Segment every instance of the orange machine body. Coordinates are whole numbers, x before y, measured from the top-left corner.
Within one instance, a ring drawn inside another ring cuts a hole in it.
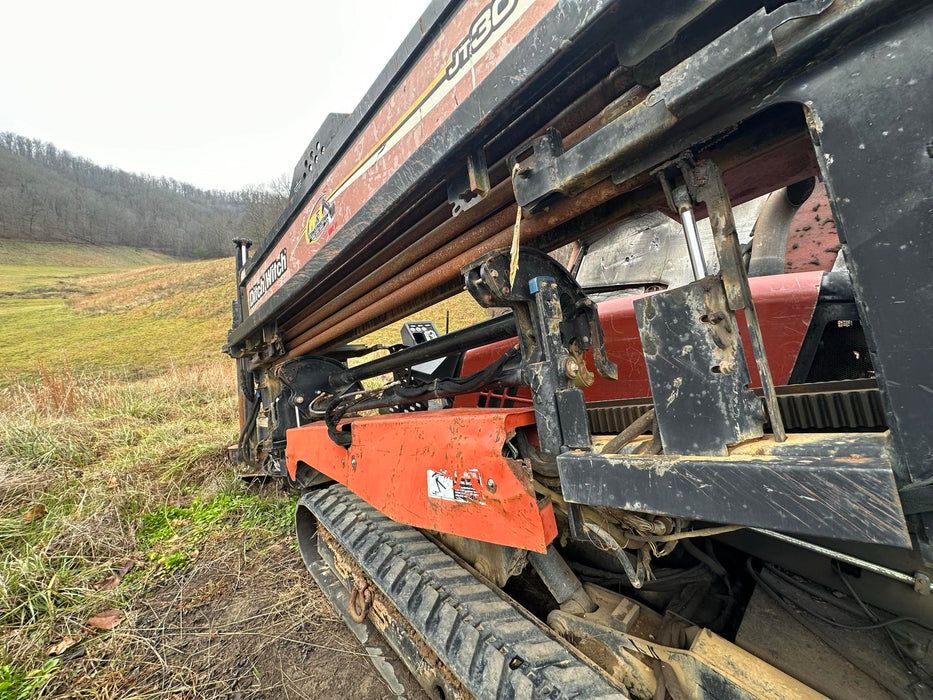
[[[558,533],[551,502],[537,497],[532,486],[530,465],[503,455],[503,447],[519,427],[534,425],[534,412],[528,409],[481,409],[469,408],[352,418],[341,425],[350,426],[353,442],[347,449],[332,442],[322,422],[287,431],[286,461],[288,472],[294,480],[299,463],[304,463],[341,483],[397,522],[492,543],[543,552]]]

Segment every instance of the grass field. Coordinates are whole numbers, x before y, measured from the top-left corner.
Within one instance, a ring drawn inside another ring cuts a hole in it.
[[[230,320],[226,312],[234,290],[228,260],[214,260],[182,264],[158,253],[117,247],[100,249],[72,244],[46,244],[0,241],[0,260],[25,262],[0,266],[0,323],[4,331],[0,337],[0,383],[59,368],[138,371],[142,369],[157,369],[174,364],[186,365],[218,355]]]
[[[177,698],[382,697],[387,691],[364,654],[304,573],[291,536],[294,496],[273,486],[247,487],[226,458],[237,433],[234,364],[219,352],[226,337],[232,288],[232,260],[181,262],[143,251],[0,241],[3,265],[0,295],[0,590],[0,698]],[[457,298],[419,314],[443,329],[449,312],[452,329],[484,317],[482,310]],[[396,324],[368,339],[386,344],[399,342]]]

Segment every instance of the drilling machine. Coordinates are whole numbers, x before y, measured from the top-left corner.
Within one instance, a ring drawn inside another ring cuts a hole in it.
[[[434,698],[930,698],[933,547],[933,388],[930,271],[933,153],[933,6],[914,0],[433,0],[353,113],[329,115],[298,160],[286,209],[260,246],[236,240],[237,295],[226,350],[237,362],[241,462],[298,490],[296,533],[303,563],[370,654],[392,691],[409,693],[413,679]],[[365,341],[367,335],[460,293],[489,312],[489,320],[441,334],[430,322],[408,322],[390,350]]]

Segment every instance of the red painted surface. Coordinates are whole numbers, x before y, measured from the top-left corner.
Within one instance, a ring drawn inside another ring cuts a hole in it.
[[[822,272],[814,272],[751,278],[750,284],[761,326],[767,356],[775,384],[787,384],[811,320],[818,296]],[[632,303],[639,296],[630,296],[602,302],[599,306],[599,314],[604,328],[609,359],[618,365],[618,381],[609,381],[597,376],[594,385],[584,391],[587,401],[649,397],[650,388]],[[518,341],[513,339],[469,351],[464,360],[462,374],[466,375],[485,367]],[[760,380],[754,360],[743,314],[739,312],[739,326],[753,386],[760,386]],[[455,406],[476,406],[479,393],[457,397]],[[531,396],[523,386],[518,393],[518,398]],[[588,365],[592,371],[593,363],[590,355]]]
[[[352,426],[353,444],[348,448],[335,445],[322,422],[287,431],[286,462],[293,479],[300,460],[350,488],[355,493],[394,520],[418,527],[503,545],[543,552],[558,532],[551,502],[547,501],[540,505],[532,488],[529,469],[520,462],[502,457],[503,444],[517,428],[535,423],[533,411],[526,409],[456,409],[355,418],[346,422]]]
[[[840,243],[825,186],[821,182],[817,182],[813,192],[808,200],[801,206],[790,225],[786,255],[785,272],[791,272],[821,270],[827,271],[831,270],[840,249]]]
[[[433,133],[443,125],[451,114],[555,4],[557,0],[516,0],[514,4],[497,4],[499,8],[513,7],[507,17],[456,73],[447,75],[455,50],[470,33],[474,20],[489,4],[489,0],[466,0],[402,80],[323,181],[316,187],[307,204],[246,282],[246,289],[252,288],[262,276],[268,262],[285,252],[288,268],[272,282],[261,298],[249,304],[248,313],[255,311],[323,246]],[[308,223],[318,209],[323,197],[334,207],[333,217],[318,238],[310,242],[304,233]]]

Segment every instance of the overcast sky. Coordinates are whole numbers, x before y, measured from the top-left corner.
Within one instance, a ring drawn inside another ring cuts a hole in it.
[[[99,163],[131,171],[172,177],[205,188],[236,189],[290,172],[327,112],[351,112],[426,7],[429,0],[335,0],[223,2],[200,0],[146,2],[93,0],[58,2],[20,0],[4,4],[0,62],[0,129],[44,140]]]

